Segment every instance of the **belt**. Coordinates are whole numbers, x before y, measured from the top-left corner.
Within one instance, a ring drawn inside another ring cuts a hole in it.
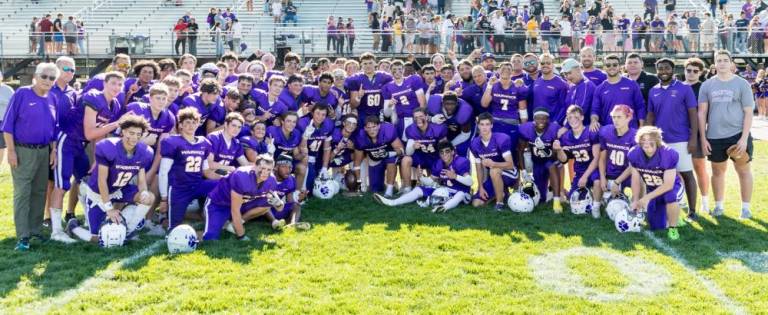
[[[16,146],[25,147],[23,148],[37,149],[48,148],[49,146],[49,144],[29,144],[19,143],[15,143]]]

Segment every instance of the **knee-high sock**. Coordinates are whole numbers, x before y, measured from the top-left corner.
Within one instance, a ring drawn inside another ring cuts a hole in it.
[[[57,233],[59,233],[63,231],[62,224],[62,209],[58,208],[55,208],[51,207],[50,210],[51,226],[52,234]]]
[[[423,192],[420,187],[417,187],[405,194],[396,199],[389,201],[391,202],[390,206],[397,206],[413,202],[417,200],[423,196]]]
[[[458,193],[454,194],[452,198],[445,202],[444,207],[447,210],[452,209],[456,207],[462,202],[465,200],[465,193],[463,192],[456,192]]]

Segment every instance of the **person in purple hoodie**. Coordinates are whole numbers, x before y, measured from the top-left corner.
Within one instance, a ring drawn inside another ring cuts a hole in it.
[[[346,79],[345,84],[346,89],[350,94],[350,105],[352,109],[357,109],[357,113],[361,121],[366,121],[366,117],[370,116],[374,116],[378,117],[384,104],[384,99],[381,93],[382,87],[393,80],[392,76],[384,72],[376,71],[376,56],[369,52],[365,52],[360,57],[360,64],[363,72],[352,75]]]
[[[356,176],[365,187],[370,187],[371,191],[376,192],[385,191],[385,197],[391,197],[393,194],[395,179],[397,172],[397,164],[398,158],[403,156],[404,152],[403,145],[396,133],[394,126],[388,123],[380,121],[378,115],[370,115],[366,117],[364,128],[360,129],[354,139],[355,153],[353,170]],[[361,166],[366,157],[368,173],[367,179],[360,177]]]
[[[676,166],[678,162],[678,153],[673,149],[665,145],[662,139],[662,130],[653,126],[644,126],[637,131],[636,138],[637,145],[630,150],[627,157],[629,162],[632,175],[632,200],[631,209],[638,211],[648,211],[647,216],[651,229],[667,229],[669,239],[674,240],[679,239],[679,233],[677,229],[680,208],[677,199],[677,193],[681,188],[680,180],[677,175]],[[643,186],[645,186],[645,194],[643,194]]]
[[[590,115],[590,131],[597,132],[600,128],[600,126],[610,124],[611,121],[610,114],[615,106],[619,104],[628,105],[633,108],[634,116],[630,126],[635,129],[640,125],[644,124],[646,113],[646,108],[642,93],[637,83],[628,78],[621,75],[620,64],[620,60],[618,56],[614,54],[609,54],[604,59],[603,65],[609,78],[596,88],[592,101]]]
[[[541,194],[545,194],[549,183],[552,189],[553,195],[553,210],[557,213],[562,212],[562,206],[560,202],[561,189],[559,180],[560,174],[558,167],[560,163],[556,159],[552,146],[558,135],[557,135],[560,125],[555,122],[551,122],[549,113],[543,108],[534,109],[533,121],[524,123],[520,127],[520,135],[517,148],[518,162],[519,169],[523,170],[531,168],[534,183]],[[524,152],[526,149],[530,151],[532,165],[528,166],[524,165]]]
[[[444,125],[431,123],[428,118],[426,109],[422,107],[414,109],[413,116],[414,124],[410,125],[405,132],[407,139],[405,154],[401,161],[401,177],[405,179],[411,179],[412,167],[418,168],[417,174],[421,174],[425,169],[428,174],[435,162],[440,158],[436,148],[437,143],[446,139],[447,133],[447,129]],[[402,191],[407,192],[411,190],[410,180],[404,180]]]
[[[509,136],[505,134],[492,132],[493,124],[493,116],[488,112],[480,114],[477,118],[478,135],[471,141],[470,150],[475,159],[475,165],[477,180],[479,187],[477,192],[473,197],[472,205],[476,207],[482,206],[495,199],[495,211],[501,211],[506,207],[505,203],[508,190],[516,185],[518,178],[518,172],[513,162],[512,149],[512,144]]]
[[[404,78],[404,66],[403,62],[399,60],[395,60],[392,64],[390,69],[394,79],[382,87],[381,94],[384,99],[384,106],[382,111],[385,117],[395,117],[394,121],[397,132],[402,141],[408,141],[404,131],[414,122],[413,114],[415,108],[426,107],[426,101],[423,89],[417,86],[420,84],[415,80],[419,80],[418,76],[412,76],[408,78]]]
[[[247,166],[236,169],[233,173],[218,182],[215,187],[208,193],[204,208],[206,215],[205,230],[198,233],[204,241],[220,239],[221,229],[231,224],[231,230],[239,241],[250,241],[243,226],[245,222],[263,215],[273,207],[281,211],[286,203],[274,193],[278,183],[272,175],[274,161],[271,156],[261,155],[254,166]]]

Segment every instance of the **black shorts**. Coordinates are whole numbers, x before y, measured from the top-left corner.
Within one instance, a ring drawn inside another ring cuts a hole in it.
[[[741,136],[741,132],[731,137],[720,139],[708,139],[711,147],[711,153],[708,157],[709,161],[716,163],[728,161],[729,157],[727,153],[728,148],[737,143]],[[747,153],[749,157],[749,161],[752,162],[753,152],[753,140],[751,134],[750,134],[747,141]]]
[[[77,39],[77,37],[75,36],[65,36],[65,42],[71,44],[72,44],[76,43]]]
[[[494,41],[494,43],[503,43],[505,35],[494,35],[493,39]]]
[[[44,42],[52,42],[53,38],[53,35],[51,34],[44,34],[43,39],[44,37]]]

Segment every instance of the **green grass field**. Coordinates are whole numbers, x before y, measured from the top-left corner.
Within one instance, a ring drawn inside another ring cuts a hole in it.
[[[120,249],[104,250],[89,244],[65,245],[49,242],[42,244],[33,242],[33,251],[24,253],[13,252],[15,240],[12,216],[12,189],[7,165],[0,174],[0,314],[74,313],[80,311],[94,313],[470,313],[768,313],[768,214],[764,211],[768,201],[768,143],[757,142],[753,170],[756,181],[753,203],[754,220],[739,221],[738,185],[733,170],[729,170],[726,216],[717,220],[705,215],[700,222],[681,229],[681,240],[671,243],[663,233],[618,234],[609,220],[554,213],[542,206],[527,215],[464,207],[440,216],[418,207],[384,208],[375,204],[370,197],[311,202],[305,207],[304,219],[314,224],[312,230],[273,232],[264,221],[245,225],[252,242],[237,242],[230,234],[217,242],[206,243],[190,255],[168,256],[163,240],[147,236]]]

